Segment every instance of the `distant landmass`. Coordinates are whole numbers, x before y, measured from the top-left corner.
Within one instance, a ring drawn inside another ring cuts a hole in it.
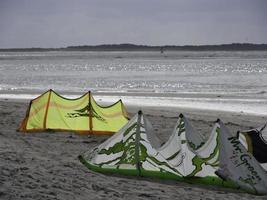
[[[232,43],[232,44],[210,45],[190,45],[178,46],[174,45],[154,46],[143,45],[129,44],[113,44],[93,45],[71,46],[66,47],[62,48],[18,48],[0,49],[0,51],[36,51],[162,51],[160,52],[169,51],[263,51],[267,50],[267,44],[263,44],[241,43]]]

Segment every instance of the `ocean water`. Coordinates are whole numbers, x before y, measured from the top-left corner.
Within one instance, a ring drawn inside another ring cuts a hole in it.
[[[163,53],[157,52],[88,52],[55,51],[51,52],[0,52],[0,98],[30,98],[51,88],[62,94],[81,93],[91,90],[97,94],[107,93],[111,96],[122,97],[129,103],[133,103],[153,105],[173,105],[204,109],[211,109],[267,115],[267,51],[228,52],[218,51],[193,52],[189,51],[167,51]]]

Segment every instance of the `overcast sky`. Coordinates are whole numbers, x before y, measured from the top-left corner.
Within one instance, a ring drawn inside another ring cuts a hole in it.
[[[238,42],[261,43],[267,43],[267,0],[0,0],[0,48],[31,47],[64,47],[72,45],[85,45],[108,44],[130,43],[152,45],[184,45],[217,44]]]

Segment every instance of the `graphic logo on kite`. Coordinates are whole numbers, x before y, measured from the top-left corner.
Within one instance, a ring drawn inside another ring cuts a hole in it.
[[[93,117],[103,122],[107,123],[105,119],[98,114],[94,109],[93,107],[88,104],[88,105],[83,108],[78,110],[73,110],[75,111],[71,113],[67,113],[67,116],[66,117],[70,118],[85,117],[89,117],[91,114],[91,117]]]

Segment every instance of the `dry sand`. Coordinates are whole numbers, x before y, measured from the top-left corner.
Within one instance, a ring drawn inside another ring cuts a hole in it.
[[[149,178],[117,176],[106,175],[90,171],[78,161],[77,156],[81,153],[90,149],[106,140],[109,136],[79,135],[71,133],[49,133],[49,132],[29,134],[25,134],[15,131],[25,114],[28,103],[24,102],[18,102],[7,100],[0,100],[0,199],[8,199],[12,200],[23,199],[59,199],[63,200],[102,199],[204,199],[208,200],[215,199],[267,199],[267,196],[256,196],[232,190],[209,186],[192,185],[175,181],[168,181]],[[173,128],[178,116],[179,112],[183,112],[190,120],[195,128],[200,132],[207,136],[210,132],[214,121],[219,117],[225,122],[227,127],[232,131],[242,129],[246,129],[260,125],[267,121],[267,117],[253,116],[246,116],[242,113],[238,114],[210,112],[197,111],[193,110],[176,110],[165,108],[143,108],[144,113],[148,116],[155,128],[156,132],[163,140],[167,140]],[[129,107],[130,114],[136,113],[139,109],[135,107]]]

